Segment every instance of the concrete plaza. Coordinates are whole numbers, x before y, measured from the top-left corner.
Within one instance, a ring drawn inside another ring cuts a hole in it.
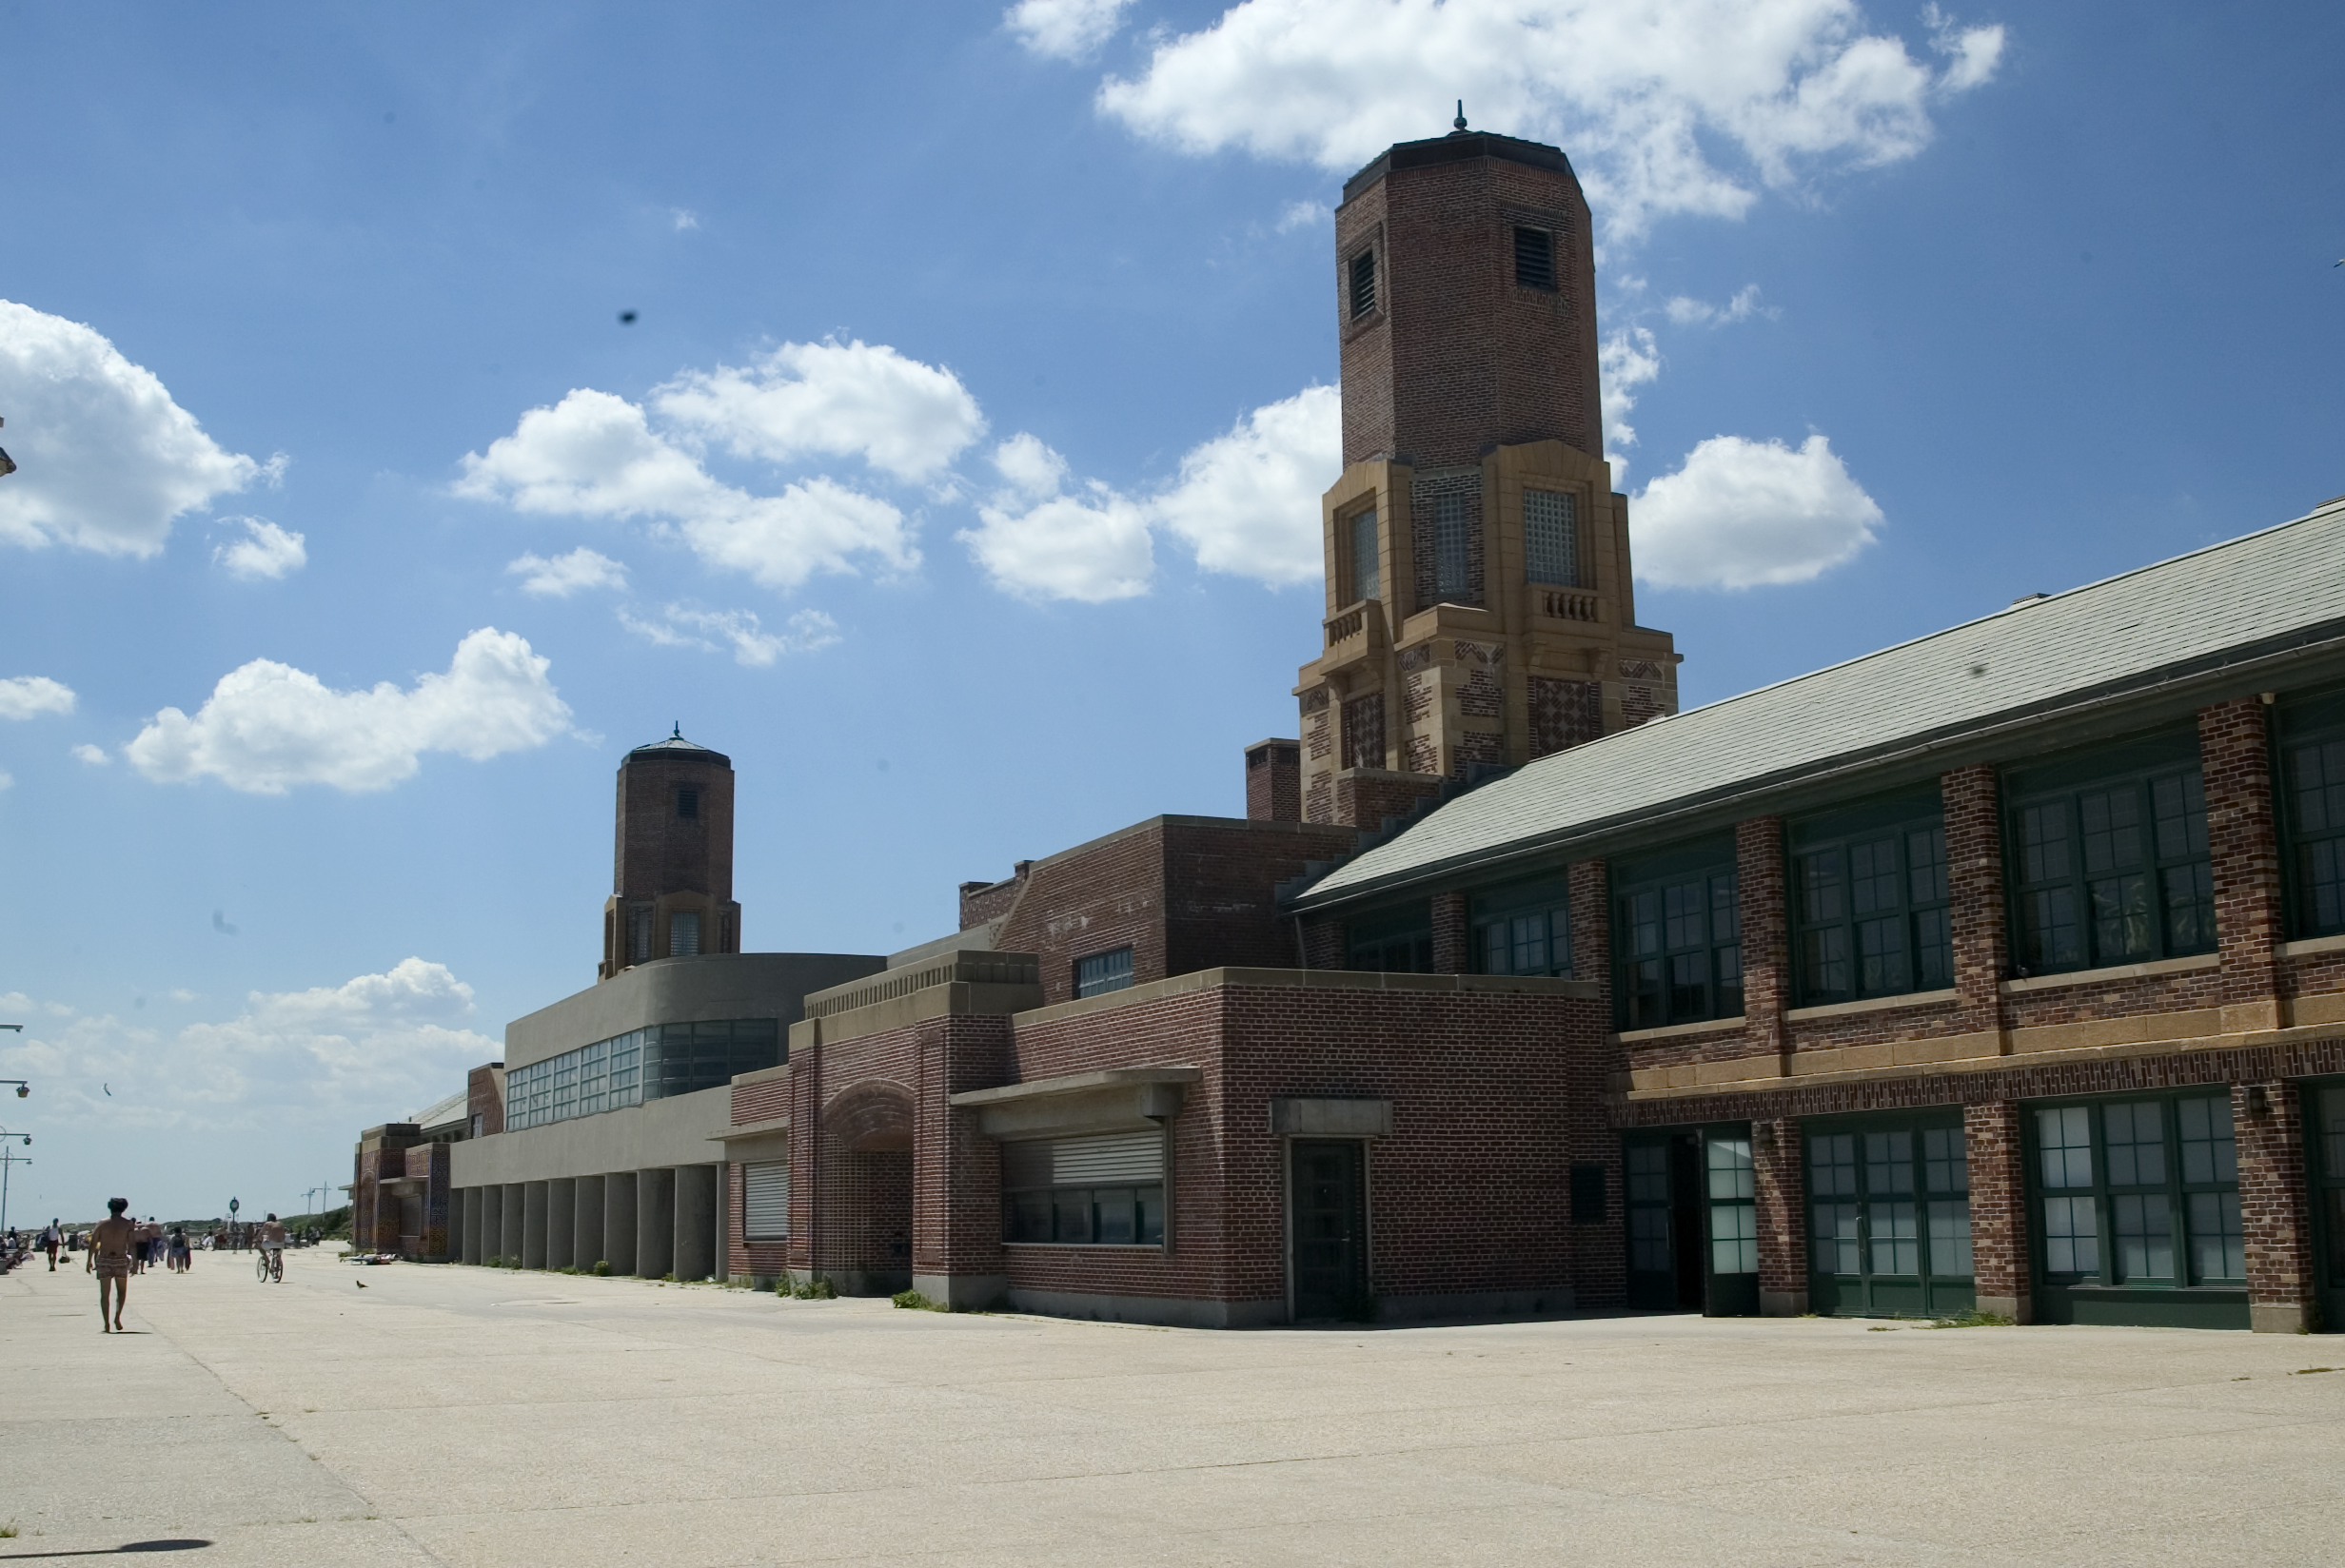
[[[2345,1554],[2345,1375],[2298,1371],[2345,1359],[2345,1343],[2322,1338],[2132,1329],[1869,1329],[1863,1323],[1619,1317],[1407,1330],[1210,1332],[901,1311],[883,1301],[800,1303],[713,1287],[409,1264],[362,1270],[314,1251],[292,1256],[285,1285],[258,1285],[246,1257],[202,1255],[192,1275],[133,1280],[126,1338],[99,1335],[90,1278],[36,1264],[0,1281],[0,1561],[179,1548],[201,1563],[706,1564],[848,1561],[975,1564],[1471,1563],[2330,1563]]]

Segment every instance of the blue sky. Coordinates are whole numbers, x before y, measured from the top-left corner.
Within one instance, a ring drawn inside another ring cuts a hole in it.
[[[156,1212],[203,1213],[346,1179],[353,1133],[450,1091],[513,1018],[592,980],[618,755],[680,723],[741,770],[738,893],[751,948],[885,951],[950,930],[954,886],[1158,812],[1240,813],[1240,747],[1295,728],[1289,687],[1316,644],[1316,495],[1334,476],[1330,205],[1345,176],[1389,140],[1440,133],[1458,96],[1476,125],[1563,145],[1597,206],[1615,470],[1636,501],[1640,619],[1675,632],[1692,704],[2294,516],[2345,488],[2345,272],[2336,8],[2052,5],[2016,11],[1796,0],[1589,5],[1260,0],[1240,7],[1031,0],[1018,7],[10,5],[0,68],[0,440],[23,466],[0,490],[0,964],[1,1076],[35,1080],[0,1123],[36,1136],[9,1213],[92,1212],[111,1189]]]

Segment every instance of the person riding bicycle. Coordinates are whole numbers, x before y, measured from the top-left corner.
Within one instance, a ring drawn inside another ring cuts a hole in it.
[[[282,1283],[283,1251],[286,1241],[286,1231],[274,1213],[270,1212],[260,1229],[259,1244],[272,1276],[278,1283]]]

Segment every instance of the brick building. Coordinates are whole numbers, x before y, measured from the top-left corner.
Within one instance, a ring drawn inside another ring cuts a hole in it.
[[[1600,457],[1587,208],[1559,151],[1461,131],[1392,148],[1350,183],[1335,225],[1347,470],[1324,500],[1324,646],[1296,687],[1302,734],[1244,748],[1246,818],[1160,816],[959,888],[958,931],[892,955],[743,953],[731,886],[732,769],[681,737],[630,754],[620,774],[618,862],[597,985],[510,1026],[504,1062],[475,1069],[446,1163],[446,1255],[833,1286],[1122,1320],[1229,1326],[1616,1307],[1737,1313],[1942,1314],[1974,1307],[2036,1321],[2300,1329],[2338,1322],[2345,1279],[2345,498],[2300,519],[1683,714],[1668,636],[1635,625],[1626,509]],[[416,1166],[396,1127],[360,1148],[361,1185]]]

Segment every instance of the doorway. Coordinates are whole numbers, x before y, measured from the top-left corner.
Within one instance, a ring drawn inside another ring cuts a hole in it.
[[[1364,1146],[1356,1141],[1295,1141],[1290,1146],[1289,1226],[1293,1318],[1298,1322],[1364,1317],[1368,1303],[1366,1207]]]
[[[1645,1311],[1699,1311],[1708,1316],[1749,1316],[1759,1311],[1755,1182],[1748,1124],[1634,1132],[1625,1137],[1628,1305]]]

